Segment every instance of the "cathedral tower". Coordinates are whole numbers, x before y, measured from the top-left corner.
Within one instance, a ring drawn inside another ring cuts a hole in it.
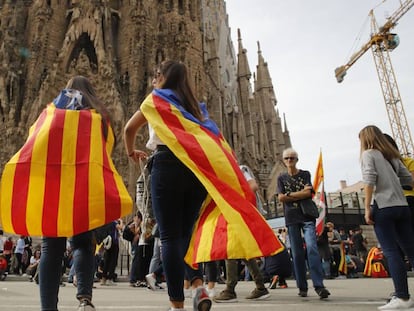
[[[117,167],[129,186],[130,192],[134,193],[135,181],[139,170],[129,162],[121,144],[123,126],[152,88],[151,82],[156,65],[167,58],[183,61],[188,67],[198,98],[206,102],[211,118],[215,120],[234,149],[240,162],[250,165],[259,178],[264,193],[269,197],[267,189],[274,165],[280,160],[281,149],[290,144],[287,133],[282,131],[280,119],[275,109],[276,99],[271,79],[260,50],[254,92],[250,80],[252,76],[247,59],[246,50],[242,47],[240,31],[238,38],[238,61],[235,54],[224,0],[99,0],[83,1],[77,0],[18,0],[0,2],[0,126],[1,136],[0,161],[2,167],[21,146],[26,138],[28,128],[46,105],[54,99],[72,75],[84,75],[90,79],[110,111],[118,143],[115,148],[113,156]],[[144,129],[138,136],[137,143],[143,149],[148,134]]]

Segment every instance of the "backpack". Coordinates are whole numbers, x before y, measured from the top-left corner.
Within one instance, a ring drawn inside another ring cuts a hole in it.
[[[124,229],[122,235],[123,239],[127,241],[132,242],[135,236],[134,234],[129,227],[129,225],[133,222],[131,222],[127,224]]]

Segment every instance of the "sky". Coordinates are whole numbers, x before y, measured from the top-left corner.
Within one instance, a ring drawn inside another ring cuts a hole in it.
[[[334,73],[335,68],[347,63],[353,54],[369,41],[371,27],[369,13],[373,8],[378,25],[383,25],[388,17],[398,9],[401,0],[382,1],[378,0],[257,0],[225,0],[234,47],[237,55],[237,29],[240,28],[243,45],[247,50],[250,68],[254,73],[258,61],[257,50],[257,42],[259,42],[263,57],[268,64],[277,100],[277,108],[281,116],[285,115],[293,147],[299,154],[298,168],[310,170],[313,178],[316,168],[319,152],[322,151],[325,182],[325,191],[334,192],[340,190],[340,180],[345,180],[349,186],[361,180],[359,156],[360,152],[358,132],[367,125],[377,125],[383,132],[391,134],[391,129],[371,49],[367,51],[348,71],[343,83],[337,83]],[[400,44],[391,54],[391,59],[408,123],[412,134],[414,127],[414,8],[411,8],[400,20],[392,32],[397,33],[400,38]]]

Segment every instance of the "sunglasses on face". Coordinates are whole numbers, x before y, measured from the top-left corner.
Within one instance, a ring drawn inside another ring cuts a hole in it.
[[[284,157],[284,160],[293,160],[291,161],[298,159],[295,157]]]

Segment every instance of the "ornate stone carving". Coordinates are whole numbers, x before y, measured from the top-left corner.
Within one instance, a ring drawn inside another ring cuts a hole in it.
[[[72,75],[81,74],[91,79],[99,94],[110,110],[118,143],[113,154],[117,167],[129,185],[132,194],[138,170],[129,163],[122,146],[122,129],[127,119],[139,108],[139,104],[151,90],[153,70],[156,64],[167,58],[184,61],[188,66],[198,97],[207,100],[211,118],[218,123],[227,139],[234,148],[240,161],[250,166],[260,178],[259,183],[265,190],[272,178],[270,171],[277,161],[276,155],[290,142],[283,141],[286,135],[280,135],[275,139],[266,127],[258,106],[268,104],[263,101],[264,95],[255,97],[251,90],[250,71],[246,74],[239,68],[248,68],[245,49],[240,48],[237,62],[227,22],[227,14],[223,1],[188,0],[184,2],[176,0],[162,1],[143,0],[127,1],[116,0],[88,1],[56,1],[35,0],[31,1],[4,1],[0,9],[0,130],[3,134],[0,138],[0,159],[1,168],[20,147],[26,138],[28,128],[46,105],[58,94]],[[137,145],[144,148],[147,133],[144,129],[137,138]],[[276,142],[271,145],[264,137]],[[275,105],[275,96],[269,102]],[[274,132],[283,132],[280,126]]]

